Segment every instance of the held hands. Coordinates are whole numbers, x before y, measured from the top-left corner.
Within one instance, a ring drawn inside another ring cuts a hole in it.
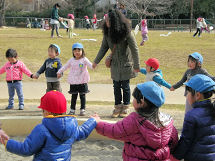
[[[140,72],[140,69],[134,69],[135,74],[136,73]]]
[[[7,141],[8,139],[9,141],[9,136],[2,130],[0,128],[0,143],[5,145]]]
[[[39,77],[34,74],[33,74],[32,78],[34,79],[38,79]]]
[[[98,114],[95,113],[95,114],[90,117],[93,118],[94,118],[98,124],[101,120],[99,116],[98,115]]]
[[[58,79],[61,78],[62,75],[59,73],[57,73],[57,77]]]
[[[171,86],[170,91],[174,91],[175,89],[172,87]]]
[[[93,61],[92,68],[95,69],[97,65],[95,62],[94,63]]]

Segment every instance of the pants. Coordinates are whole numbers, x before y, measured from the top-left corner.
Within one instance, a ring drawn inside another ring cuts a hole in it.
[[[73,36],[73,28],[69,28],[68,30],[69,38],[72,38]]]
[[[202,35],[201,34],[201,29],[199,28],[197,28],[196,33],[192,36],[195,37],[198,32],[198,36]]]
[[[56,33],[58,37],[59,35],[58,31],[59,27],[57,24],[51,24],[52,29],[51,33],[51,37],[53,37],[54,33],[55,28],[56,29]]]
[[[86,105],[86,94],[79,94],[81,103],[81,108],[79,109],[85,109]],[[71,107],[70,108],[74,110],[76,109],[76,103],[78,94],[72,94],[71,103]]]
[[[22,81],[18,81],[14,83],[7,83],[8,87],[9,98],[9,102],[8,107],[10,108],[14,106],[14,101],[15,89],[18,96],[19,102],[19,107],[24,106],[24,99],[22,85]]]
[[[122,104],[122,95],[121,88],[123,92],[123,103],[125,105],[129,105],[130,103],[130,80],[117,81],[113,80],[114,93],[115,101],[115,105],[117,105]]]
[[[47,82],[47,87],[46,92],[53,91],[51,90],[56,90],[60,92],[62,92],[61,85],[60,87],[60,82],[58,81],[56,82]]]

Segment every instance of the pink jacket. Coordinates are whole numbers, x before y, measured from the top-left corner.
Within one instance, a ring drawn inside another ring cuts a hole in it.
[[[23,76],[23,72],[24,73],[28,76],[30,77],[32,74],[30,70],[28,70],[24,63],[20,61],[15,62],[17,63],[12,64],[9,62],[6,63],[0,70],[0,74],[4,73],[5,71],[6,73],[6,79],[7,81],[18,80],[22,80]]]
[[[115,139],[119,140],[124,141],[123,158],[124,161],[132,161],[151,160],[149,161],[160,160],[166,161],[170,160],[170,151],[174,148],[177,143],[178,139],[177,131],[173,125],[173,121],[170,116],[162,113],[160,115],[160,119],[164,126],[165,127],[156,127],[153,123],[141,116],[135,112],[134,112],[122,120],[114,124],[107,123],[103,122],[99,122],[96,127],[97,132],[102,135]]]
[[[148,28],[146,23],[143,27],[141,24],[141,34],[144,35],[148,33]]]
[[[89,73],[87,69],[87,67],[90,67],[92,70],[92,63],[85,57],[78,60],[74,59],[76,58],[72,58],[56,73],[60,74],[63,73],[66,69],[70,68],[70,71],[68,77],[68,83],[71,84],[81,84],[88,83],[90,79]]]

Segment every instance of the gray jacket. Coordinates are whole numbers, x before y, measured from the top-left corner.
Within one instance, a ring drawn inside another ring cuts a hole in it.
[[[134,72],[134,69],[139,69],[140,67],[139,56],[139,52],[137,44],[133,33],[131,32],[127,35],[126,39],[118,44],[117,43],[112,57],[111,68],[111,78],[116,81],[128,80],[137,76],[137,73]],[[112,50],[114,45],[111,41],[112,40],[108,37],[104,35],[103,39],[102,44],[98,53],[94,61],[97,65],[100,62],[107,52],[109,48]]]

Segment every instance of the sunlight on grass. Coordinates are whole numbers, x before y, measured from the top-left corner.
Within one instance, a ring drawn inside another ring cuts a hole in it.
[[[47,57],[47,52],[48,46],[52,43],[58,44],[61,48],[61,53],[60,58],[64,65],[72,56],[72,43],[79,42],[83,43],[87,55],[85,56],[91,61],[93,61],[99,50],[103,36],[101,30],[92,31],[92,30],[86,31],[88,30],[75,29],[75,33],[80,35],[74,37],[73,39],[69,39],[65,30],[61,29],[60,32],[63,38],[50,38],[50,31],[42,31],[38,29],[24,29],[10,28],[6,29],[0,29],[0,67],[6,63],[5,52],[8,48],[13,48],[17,50],[19,57],[34,74],[37,71],[43,63]],[[159,37],[161,33],[167,34],[167,31],[149,31],[149,41],[143,46],[139,46],[141,39],[140,31],[136,37],[139,48],[141,67],[145,67],[144,61],[151,57],[155,57],[159,59],[160,63],[160,68],[163,72],[164,77],[169,83],[174,83],[181,79],[187,67],[187,58],[190,53],[195,52],[199,52],[203,55],[204,59],[203,67],[207,69],[210,74],[214,75],[215,67],[214,59],[215,43],[215,36],[214,32],[210,34],[206,33],[203,33],[201,38],[192,38],[193,33],[185,32],[174,32],[168,37]],[[100,63],[95,71],[89,69],[91,79],[91,83],[111,83],[110,75],[110,71],[104,66],[104,58]],[[136,84],[144,81],[145,77],[141,74],[136,79],[132,79],[131,83]],[[66,71],[62,80],[64,83],[67,79],[68,71]],[[81,41],[81,39],[97,39],[97,41]],[[39,81],[46,81],[43,74],[39,79]],[[25,76],[23,81],[33,81]],[[1,75],[0,80],[5,80],[5,75]]]

